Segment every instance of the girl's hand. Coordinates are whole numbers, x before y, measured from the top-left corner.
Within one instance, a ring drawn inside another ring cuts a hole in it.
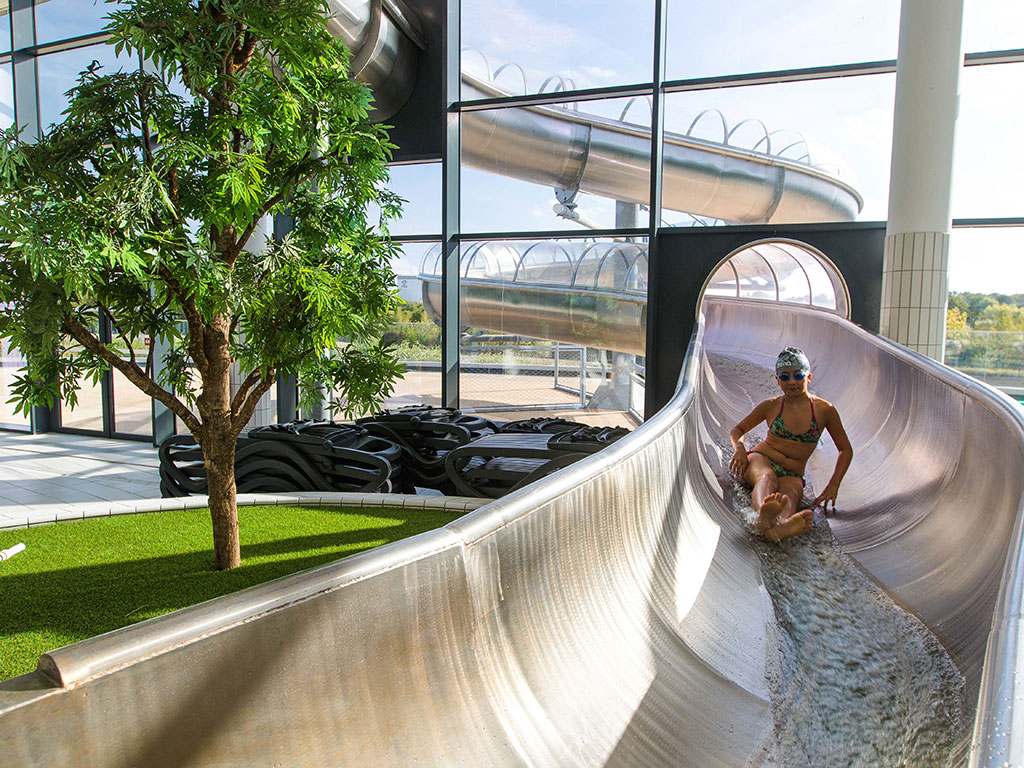
[[[741,446],[736,449],[734,455],[731,460],[729,466],[731,472],[735,475],[742,478],[747,468],[749,461],[745,449]]]
[[[833,513],[835,510],[835,505],[839,486],[839,482],[831,481],[814,501],[813,506],[815,509],[820,504],[826,515],[829,511],[829,502],[831,501]]]

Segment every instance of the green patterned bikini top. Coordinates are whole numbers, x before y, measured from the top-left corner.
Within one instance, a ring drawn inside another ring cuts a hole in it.
[[[811,407],[811,420],[810,425],[807,431],[799,434],[794,433],[787,428],[782,417],[785,400],[784,397],[776,418],[769,424],[769,432],[774,435],[783,439],[805,443],[817,443],[820,439],[821,433],[815,418],[813,404],[813,398],[810,399]]]

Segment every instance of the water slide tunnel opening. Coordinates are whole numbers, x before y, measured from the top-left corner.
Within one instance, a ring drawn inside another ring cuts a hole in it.
[[[850,318],[850,292],[842,273],[831,259],[812,245],[791,239],[762,239],[744,245],[724,257],[705,282],[701,295],[701,302],[707,296],[771,301],[808,306],[832,312],[846,319]]]

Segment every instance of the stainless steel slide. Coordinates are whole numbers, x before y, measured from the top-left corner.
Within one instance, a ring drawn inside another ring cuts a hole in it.
[[[777,670],[787,664],[786,628],[774,615],[787,598],[771,585],[815,552],[801,539],[773,552],[772,568],[742,521],[723,464],[724,431],[758,399],[765,379],[756,373],[781,345],[799,340],[815,363],[814,389],[838,404],[857,452],[831,530],[867,575],[935,632],[965,675],[967,722],[982,691],[973,765],[1019,765],[1023,756],[1015,671],[1020,617],[1020,517],[1024,488],[1024,421],[1005,398],[827,313],[753,301],[708,300],[676,394],[665,409],[609,449],[437,531],[49,653],[36,673],[0,683],[0,752],[11,765],[145,766],[282,765],[762,766],[779,717]],[[830,470],[829,447],[823,444],[808,480],[819,488]],[[830,674],[820,655],[800,656],[802,675]],[[843,580],[847,599],[864,591],[851,576]],[[830,564],[811,562],[811,573],[824,579]],[[956,736],[966,746],[969,728]]]

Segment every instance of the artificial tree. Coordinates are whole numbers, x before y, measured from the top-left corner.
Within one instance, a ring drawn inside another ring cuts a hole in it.
[[[327,32],[325,2],[317,0],[131,0],[108,15],[109,45],[139,58],[138,70],[106,73],[94,65],[81,75],[61,122],[30,142],[12,126],[0,139],[0,333],[27,358],[13,391],[20,408],[74,402],[82,377],[99,378],[109,367],[174,412],[202,448],[208,480],[216,569],[240,564],[234,469],[235,443],[260,399],[282,373],[297,377],[304,393],[317,393],[323,384],[341,394],[341,407],[351,412],[373,409],[390,391],[402,368],[380,338],[396,301],[387,223],[399,213],[399,200],[384,187],[391,150],[385,128],[368,121],[372,93],[349,76],[349,52]],[[295,225],[279,241],[257,235],[265,218],[287,210]],[[131,341],[146,335],[171,350],[155,360],[156,343],[138,357]],[[107,342],[97,332],[101,315],[116,332]],[[229,372],[236,361],[244,373],[233,391]]]

